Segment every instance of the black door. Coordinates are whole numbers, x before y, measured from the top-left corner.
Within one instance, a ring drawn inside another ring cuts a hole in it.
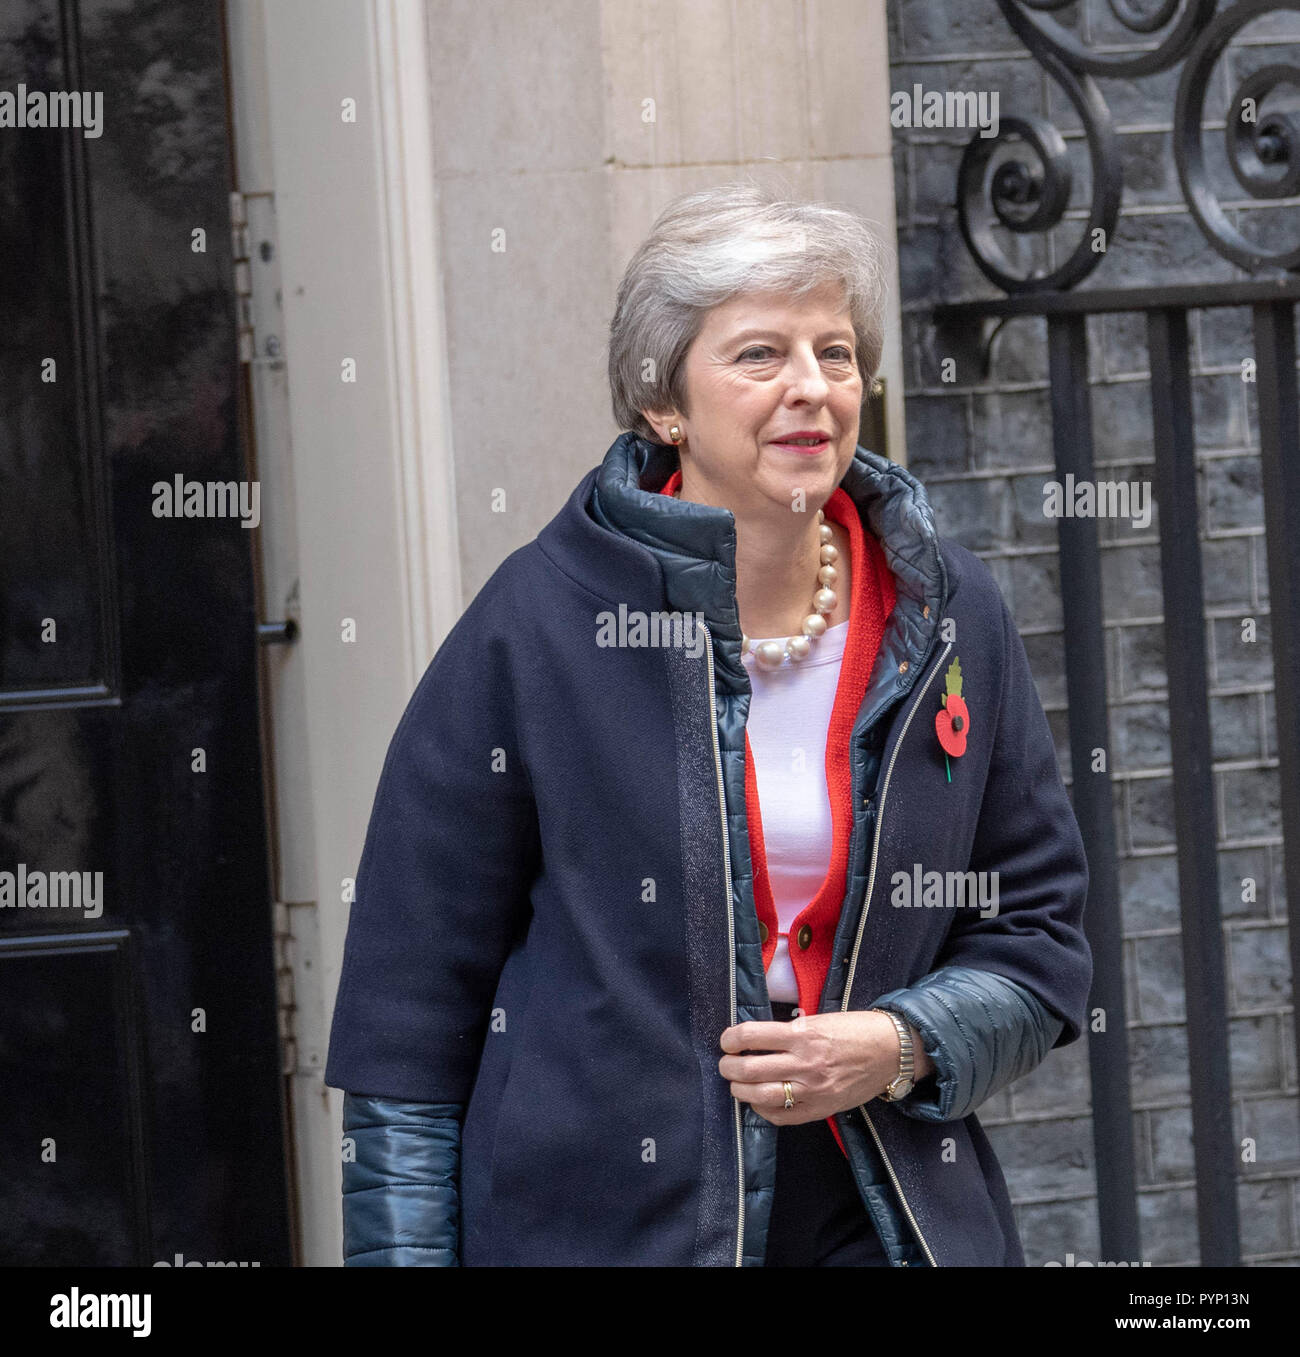
[[[290,1244],[259,727],[252,538],[238,513],[252,502],[238,419],[239,375],[229,233],[230,164],[221,7],[206,0],[8,0],[0,9],[0,926],[0,1263],[125,1265],[184,1261],[288,1264]]]

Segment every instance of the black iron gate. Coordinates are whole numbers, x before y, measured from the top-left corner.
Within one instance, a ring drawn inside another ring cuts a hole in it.
[[[1063,0],[996,0],[1007,20],[1071,101],[1082,124],[1093,179],[1087,209],[1069,213],[1071,166],[1065,139],[1042,117],[1004,117],[997,137],[973,137],[963,159],[957,189],[963,238],[983,273],[1009,296],[935,308],[940,348],[988,374],[990,341],[1014,317],[1044,317],[1047,323],[1054,463],[1062,484],[1095,481],[1086,331],[1087,316],[1123,312],[1144,316],[1150,362],[1155,497],[1159,508],[1161,568],[1178,874],[1184,963],[1200,1259],[1205,1266],[1240,1263],[1237,1181],[1238,1150],[1232,1125],[1225,962],[1220,910],[1188,327],[1190,310],[1248,306],[1252,311],[1265,514],[1284,864],[1292,976],[1300,974],[1300,619],[1300,436],[1294,307],[1300,296],[1300,248],[1278,249],[1256,242],[1214,192],[1204,150],[1206,96],[1217,61],[1247,25],[1300,4],[1242,0],[1216,15],[1217,0],[1166,0],[1144,8],[1114,0],[1113,15],[1138,37],[1166,29],[1155,45],[1098,53],[1056,18]],[[1074,806],[1088,850],[1091,874],[1086,924],[1096,963],[1091,1008],[1105,1012],[1104,1029],[1089,1034],[1101,1247],[1104,1258],[1141,1258],[1126,1024],[1117,857],[1109,764],[1094,772],[1093,751],[1109,747],[1100,554],[1096,517],[1065,516],[1058,523]],[[1210,246],[1250,275],[1266,270],[1267,278],[1188,286],[1069,290],[1100,266],[1116,233],[1122,199],[1122,168],[1109,111],[1092,76],[1138,77],[1183,63],[1173,121],[1175,158],[1185,200]],[[1300,90],[1300,64],[1273,63],[1254,69],[1237,83],[1222,122],[1223,158],[1245,195],[1288,210],[1300,203],[1300,107],[1287,90]],[[1059,249],[1060,227],[1083,227],[1073,250]],[[1300,211],[1289,218],[1300,235]]]

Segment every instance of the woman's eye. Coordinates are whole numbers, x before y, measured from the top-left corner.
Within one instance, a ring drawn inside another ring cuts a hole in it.
[[[851,349],[845,345],[836,345],[826,350],[826,354],[832,356],[835,361],[851,361],[853,356]],[[755,345],[749,347],[738,356],[742,360],[754,356],[762,358],[767,356],[774,352],[767,346]]]

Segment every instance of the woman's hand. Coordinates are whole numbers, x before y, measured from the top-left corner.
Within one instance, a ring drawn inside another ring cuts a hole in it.
[[[873,1010],[804,1015],[789,1021],[748,1021],[726,1028],[719,1041],[725,1053],[719,1062],[719,1073],[730,1082],[733,1097],[751,1104],[756,1112],[774,1125],[800,1124],[829,1117],[878,1097],[899,1073],[900,1040],[893,1022],[885,1012]],[[910,1029],[913,1038],[914,1080],[919,1081],[934,1069],[914,1029]],[[791,1084],[795,1106],[786,1110],[783,1080]]]

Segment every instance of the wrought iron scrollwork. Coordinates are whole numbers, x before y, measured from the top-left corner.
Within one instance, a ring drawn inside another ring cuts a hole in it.
[[[1133,0],[1108,0],[1116,21],[1135,34],[1164,33],[1153,47],[1139,52],[1094,51],[1054,16],[1075,0],[996,0],[1006,21],[1075,107],[1087,144],[1093,189],[1079,240],[1067,258],[1049,269],[1019,270],[1001,245],[1006,233],[1043,236],[1064,222],[1073,183],[1067,143],[1055,125],[1043,117],[1003,116],[995,137],[973,136],[959,168],[957,209],[961,231],[974,260],[988,278],[1010,294],[1069,288],[1091,273],[1106,255],[1097,242],[1110,243],[1122,201],[1122,165],[1109,109],[1093,77],[1135,77],[1166,70],[1183,61],[1174,116],[1174,152],[1181,188],[1191,213],[1214,250],[1245,268],[1300,269],[1300,249],[1274,248],[1251,240],[1233,223],[1209,183],[1204,152],[1205,102],[1214,68],[1232,39],[1263,14],[1300,10],[1300,0],[1240,0],[1215,17],[1218,0],[1161,0],[1145,7]],[[1227,161],[1241,188],[1253,199],[1280,199],[1300,194],[1300,107],[1262,109],[1266,100],[1288,86],[1300,92],[1300,64],[1272,63],[1244,77],[1234,90],[1225,121]]]
[[[1272,250],[1250,240],[1233,224],[1207,182],[1202,131],[1204,103],[1212,71],[1227,46],[1242,29],[1265,13],[1288,11],[1300,13],[1300,2],[1274,3],[1270,0],[1241,0],[1209,25],[1189,56],[1180,80],[1175,115],[1175,154],[1182,192],[1202,231],[1219,252],[1249,271],[1268,266],[1294,270],[1300,267],[1300,248]],[[1293,197],[1300,189],[1300,139],[1294,110],[1261,111],[1266,97],[1287,85],[1300,91],[1300,65],[1277,63],[1258,69],[1239,82],[1229,102],[1225,124],[1228,159],[1238,183],[1253,198]]]
[[[1076,34],[1049,16],[1075,0],[996,0],[1005,18],[1036,59],[1050,51],[1077,72],[1106,77],[1126,77],[1146,75],[1166,69],[1179,61],[1213,17],[1218,0],[1164,0],[1148,15],[1129,0],[1109,0],[1111,11],[1122,25],[1134,33],[1149,34],[1170,24],[1169,30],[1153,49],[1129,53],[1098,52],[1088,47]]]
[[[958,194],[959,223],[967,246],[987,277],[1009,292],[1068,288],[1088,274],[1102,256],[1094,247],[1095,231],[1102,230],[1109,241],[1118,216],[1122,193],[1122,171],[1110,114],[1095,82],[1087,75],[1079,76],[1050,51],[1037,57],[1060,84],[1076,108],[1087,137],[1092,166],[1092,191],[1087,222],[1074,249],[1065,261],[1049,271],[1028,276],[1018,275],[997,241],[995,223],[1017,234],[1044,233],[1062,222],[1071,192],[1072,172],[1064,139],[1054,125],[1043,118],[1002,117],[995,138],[974,137],[967,147],[959,167]]]

